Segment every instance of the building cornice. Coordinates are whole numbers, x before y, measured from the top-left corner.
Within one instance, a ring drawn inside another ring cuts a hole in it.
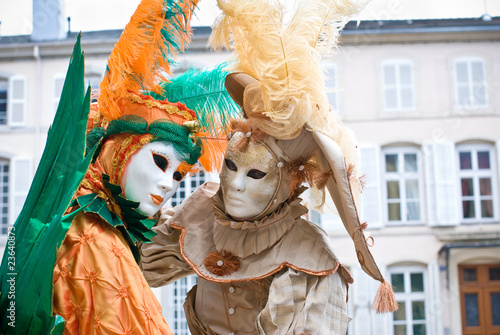
[[[461,19],[398,20],[376,21],[362,21],[358,24],[352,21],[347,24],[340,38],[341,43],[345,46],[354,45],[424,43],[447,43],[500,41],[500,17],[494,17],[487,20],[481,18]],[[71,53],[78,33],[69,33],[65,39],[54,41],[33,42],[29,35],[9,36],[0,36],[0,60],[11,60],[34,59],[34,47],[38,45],[39,55],[43,58],[51,58],[66,57]],[[82,46],[87,57],[101,56],[107,57],[118,40],[123,30],[117,30],[82,32]],[[211,27],[193,27],[193,33],[192,42],[186,52],[206,52],[210,50],[207,45],[211,31]]]

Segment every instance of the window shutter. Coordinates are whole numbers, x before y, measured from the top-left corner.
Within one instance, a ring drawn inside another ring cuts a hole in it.
[[[454,143],[440,139],[439,142],[435,141],[429,142],[425,144],[425,154],[426,178],[428,186],[427,190],[429,226],[446,225],[458,225],[459,202],[458,195],[456,165]]]
[[[20,127],[25,126],[26,122],[26,103],[27,89],[26,78],[19,76],[14,76],[9,79],[8,107],[8,118],[9,126],[14,127]]]
[[[54,100],[53,115],[55,116],[63,88],[65,77],[63,76],[56,76],[54,79],[54,89],[53,102]]]
[[[365,187],[362,194],[362,205],[361,212],[362,220],[367,222],[370,228],[379,228],[383,226],[382,215],[382,202],[380,188],[380,150],[378,146],[365,146],[360,147],[361,159],[361,170],[365,175]]]
[[[429,317],[428,322],[429,329],[427,331],[428,334],[442,335],[443,333],[441,310],[440,281],[439,265],[437,260],[434,260],[428,264],[428,283],[425,289],[427,297],[426,300],[428,302],[426,307],[427,311],[426,313]]]
[[[401,96],[401,107],[404,109],[410,109],[414,108],[413,84],[412,71],[412,65],[408,63],[400,64],[400,73],[399,71],[400,76]]]
[[[9,202],[10,204],[10,223],[13,224],[21,211],[29,191],[32,179],[32,159],[15,157],[11,161],[10,196]]]
[[[396,64],[385,64],[382,68],[383,85],[384,109],[387,110],[393,110],[398,108],[398,100],[397,81]]]
[[[364,272],[357,263],[353,269],[354,282],[349,291],[350,294],[349,301],[354,301],[355,306],[354,308],[355,314],[351,317],[353,318],[352,325],[354,331],[350,334],[359,335],[368,335],[389,334],[390,317],[392,317],[391,313],[378,314],[374,311],[370,309],[380,284],[380,282],[375,280]],[[385,267],[379,263],[379,267],[382,273],[385,273]]]
[[[354,282],[351,289],[349,291],[350,296],[348,301],[353,301],[355,306],[352,324],[354,332],[353,330],[352,335],[371,335],[370,308],[370,304],[369,289],[370,285],[369,281],[372,280],[361,268],[357,263],[353,269]]]

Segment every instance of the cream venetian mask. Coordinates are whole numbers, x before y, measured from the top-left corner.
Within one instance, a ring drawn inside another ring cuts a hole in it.
[[[234,143],[244,136],[242,133],[236,133],[233,137],[228,146],[225,157],[225,161],[220,175],[222,194],[226,213],[230,215],[233,219],[240,221],[252,219],[262,213],[267,208],[276,192],[279,181],[279,174],[276,160],[267,147],[260,143],[250,143],[247,150],[243,151],[239,151],[234,148]]]
[[[145,215],[151,216],[158,212],[168,199],[170,199],[176,191],[183,177],[178,170],[181,162],[176,156],[175,150],[172,145],[161,142],[153,142],[145,145],[135,154],[133,155],[124,172],[122,179],[122,187],[127,198],[140,203],[138,211]]]

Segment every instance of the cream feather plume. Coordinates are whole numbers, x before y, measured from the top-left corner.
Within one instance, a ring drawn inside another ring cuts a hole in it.
[[[302,128],[321,132],[337,142],[345,155],[346,165],[352,167],[351,182],[352,191],[357,196],[362,191],[357,168],[357,152],[353,137],[336,113],[330,110],[320,56],[336,49],[340,32],[351,16],[355,15],[365,3],[354,0],[301,0],[289,24],[284,23],[285,9],[278,0],[217,0],[218,5],[222,13],[214,24],[209,42],[216,50],[224,47],[233,51],[234,63],[232,70],[246,73],[258,79],[263,96],[263,105],[254,108],[262,113],[260,126],[266,132],[279,139],[291,139],[298,135]]]

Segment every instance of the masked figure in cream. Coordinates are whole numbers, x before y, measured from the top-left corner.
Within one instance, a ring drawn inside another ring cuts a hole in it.
[[[206,183],[178,207],[165,213],[159,225],[153,229],[159,234],[152,239],[154,243],[142,246],[142,268],[150,286],[162,286],[194,272],[199,276],[198,285],[188,293],[185,309],[192,334],[345,334],[348,321],[346,306],[346,282],[350,281],[349,273],[339,264],[330,248],[326,234],[313,224],[301,218],[308,210],[300,204],[301,182],[289,171],[296,166],[277,143],[276,139],[261,132],[247,122],[238,124],[227,149],[221,175],[220,187],[214,183]],[[311,170],[311,163],[302,160],[302,171]]]

